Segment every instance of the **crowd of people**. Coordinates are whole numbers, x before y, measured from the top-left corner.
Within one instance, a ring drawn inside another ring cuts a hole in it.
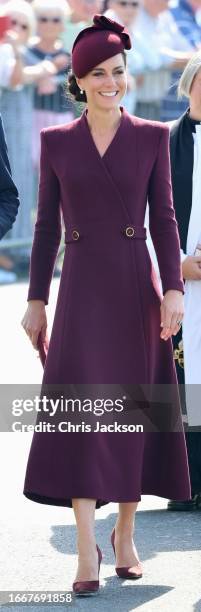
[[[0,282],[11,282],[28,271],[36,210],[38,179],[40,156],[40,132],[42,128],[63,123],[68,123],[82,112],[84,104],[78,104],[73,101],[66,87],[68,73],[71,69],[71,52],[73,41],[81,29],[91,23],[94,14],[101,13],[125,25],[129,32],[132,42],[132,49],[127,52],[128,64],[128,89],[122,103],[130,113],[147,119],[169,121],[177,118],[189,105],[185,97],[178,101],[177,96],[177,85],[180,74],[193,53],[201,47],[201,0],[178,0],[177,4],[166,0],[64,0],[8,0],[0,1],[0,111],[4,126],[13,179],[18,188],[21,203],[15,224],[5,237],[10,240],[10,247],[0,251]],[[5,27],[5,17],[8,21]]]

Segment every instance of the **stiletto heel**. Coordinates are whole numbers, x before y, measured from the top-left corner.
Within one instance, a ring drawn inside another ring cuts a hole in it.
[[[96,545],[96,546],[98,553],[98,580],[82,581],[77,581],[73,582],[73,590],[76,595],[93,595],[98,592],[99,588],[99,578],[100,566],[102,559],[102,553],[98,545]]]
[[[115,567],[115,570],[119,578],[128,578],[137,579],[142,577],[142,566],[140,562],[133,566],[131,567]],[[116,557],[115,548],[114,544],[115,534],[115,528],[114,528],[111,535],[111,543],[114,551],[115,559]],[[132,567],[136,567],[136,571],[131,571]]]

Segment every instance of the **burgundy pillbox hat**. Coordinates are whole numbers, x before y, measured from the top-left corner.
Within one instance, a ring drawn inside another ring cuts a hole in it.
[[[102,62],[122,52],[126,49],[130,49],[132,45],[129,34],[124,26],[102,15],[95,15],[93,19],[93,25],[83,29],[78,35],[75,40],[72,49],[72,70],[76,77],[82,78],[96,66]]]

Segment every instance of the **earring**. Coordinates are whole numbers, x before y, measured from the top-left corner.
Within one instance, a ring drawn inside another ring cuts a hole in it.
[[[80,88],[80,93],[83,94],[85,92],[81,89]]]

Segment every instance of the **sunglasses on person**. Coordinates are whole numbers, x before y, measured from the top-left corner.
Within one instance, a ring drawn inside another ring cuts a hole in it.
[[[29,25],[24,23],[22,23],[18,21],[15,19],[11,19],[10,22],[11,26],[19,26],[22,30],[27,31],[29,29]]]
[[[118,4],[123,7],[130,6],[133,8],[135,8],[139,6],[139,2],[134,0],[135,1],[130,2],[126,0],[119,0]]]
[[[38,22],[45,24],[46,22],[46,25],[49,21],[51,23],[58,24],[62,22],[61,17],[52,17],[40,16],[37,18]]]

